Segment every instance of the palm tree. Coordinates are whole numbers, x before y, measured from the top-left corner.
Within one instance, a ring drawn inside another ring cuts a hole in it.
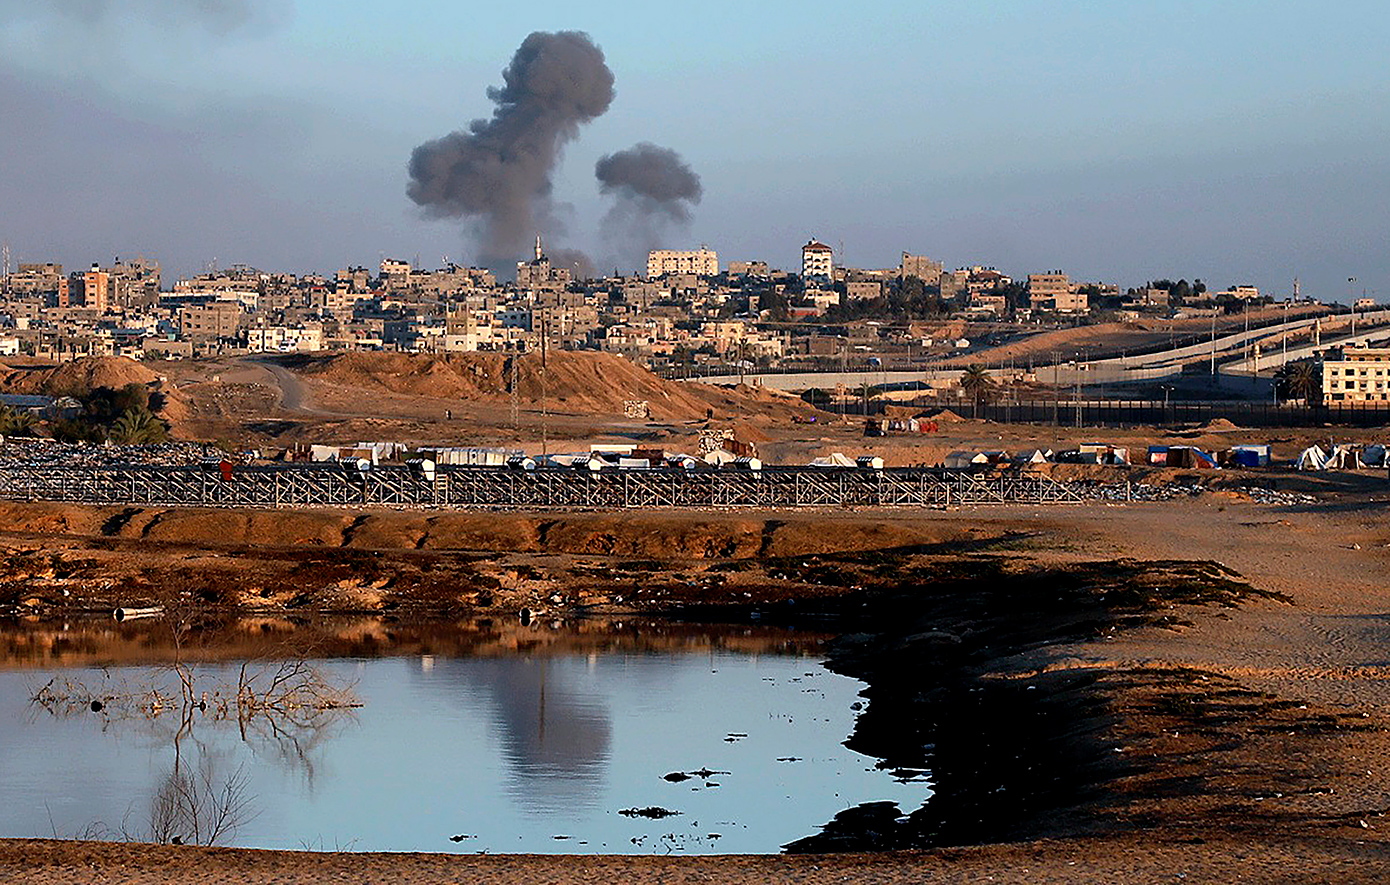
[[[1321,365],[1313,360],[1300,360],[1285,365],[1281,371],[1280,378],[1286,397],[1294,399],[1302,399],[1309,404],[1322,401],[1322,374]]]
[[[33,414],[29,412],[17,410],[7,405],[0,405],[0,436],[33,436],[37,422]]]
[[[168,427],[146,409],[128,409],[120,415],[112,425],[108,433],[109,440],[118,444],[147,444],[162,443],[168,439]]]
[[[972,417],[978,410],[979,406],[989,401],[995,393],[995,382],[983,365],[977,362],[966,367],[961,377],[961,388],[972,398]]]

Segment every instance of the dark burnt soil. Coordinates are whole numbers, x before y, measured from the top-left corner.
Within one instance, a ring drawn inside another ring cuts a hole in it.
[[[673,617],[753,619],[760,623],[835,629],[828,660],[832,669],[865,681],[866,705],[847,744],[901,778],[930,781],[934,795],[919,809],[874,802],[845,810],[819,832],[785,847],[791,853],[895,850],[1166,829],[1196,840],[1221,832],[1338,831],[1379,809],[1327,816],[1284,800],[1332,791],[1341,771],[1330,747],[1337,735],[1386,729],[1385,721],[1355,712],[1331,711],[1245,689],[1227,677],[1195,670],[1060,666],[1056,655],[1066,644],[1109,637],[1136,628],[1183,629],[1202,607],[1232,607],[1254,597],[1288,601],[1256,589],[1217,563],[1112,561],[1043,567],[1023,560],[979,553],[951,559],[901,549],[768,565],[768,572],[800,586],[839,586],[855,591],[753,603],[674,605]]]

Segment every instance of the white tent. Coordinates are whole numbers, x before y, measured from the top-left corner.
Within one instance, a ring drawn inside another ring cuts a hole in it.
[[[856,466],[856,462],[840,452],[835,452],[827,456],[819,457],[812,460],[808,466],[818,468],[851,468]]]
[[[1317,446],[1310,446],[1301,453],[1297,460],[1297,469],[1302,471],[1309,470],[1321,470],[1326,469],[1329,462],[1328,454]]]
[[[1050,461],[1053,456],[1053,452],[1049,449],[1034,449],[1029,451],[1021,452],[1013,457],[1014,463],[1033,464],[1046,463]]]
[[[977,465],[989,463],[989,457],[984,453],[979,453],[963,451],[956,451],[948,454],[943,461],[943,466],[947,468],[958,469],[968,468]]]
[[[1363,465],[1358,447],[1346,444],[1340,444],[1335,446],[1327,464],[1324,469],[1334,469],[1355,470],[1360,469]]]
[[[716,467],[723,467],[732,464],[737,460],[737,456],[724,449],[720,448],[711,451],[704,456],[704,460],[709,464]]]

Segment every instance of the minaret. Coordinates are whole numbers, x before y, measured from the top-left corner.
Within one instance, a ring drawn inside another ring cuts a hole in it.
[[[536,237],[534,256],[535,259],[538,263],[543,257],[541,235],[538,233]]]

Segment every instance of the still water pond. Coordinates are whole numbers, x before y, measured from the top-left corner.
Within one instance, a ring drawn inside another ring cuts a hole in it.
[[[910,812],[931,795],[925,777],[886,772],[842,745],[853,729],[862,684],[825,670],[814,651],[765,632],[758,642],[685,641],[661,647],[595,640],[466,653],[459,643],[433,643],[449,651],[312,659],[312,691],[353,699],[361,707],[324,709],[294,702],[237,710],[237,685],[253,674],[252,690],[271,690],[282,663],[219,658],[191,666],[193,706],[183,705],[176,672],[127,660],[101,666],[101,654],[79,656],[84,666],[54,666],[10,654],[0,680],[0,836],[170,837],[194,826],[169,814],[168,804],[195,797],[205,814],[230,785],[237,789],[236,824],[220,843],[249,847],[413,851],[584,853],[766,853],[816,832],[838,812],[862,802],[889,800]],[[45,686],[46,705],[30,700]],[[139,647],[126,633],[123,647]]]

